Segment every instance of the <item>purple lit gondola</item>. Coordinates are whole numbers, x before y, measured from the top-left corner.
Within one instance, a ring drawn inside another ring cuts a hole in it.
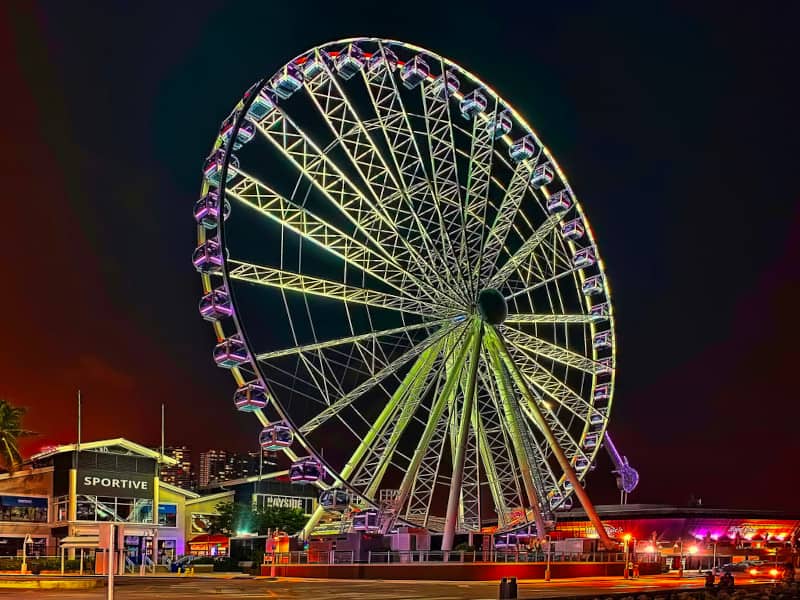
[[[276,423],[263,428],[259,436],[259,444],[263,450],[272,451],[276,451],[291,447],[293,440],[293,433],[290,427],[284,423]]]
[[[324,468],[319,460],[313,457],[303,457],[294,462],[290,468],[290,481],[300,483],[310,483],[318,481],[324,477]]]
[[[572,259],[573,266],[577,269],[582,269],[595,264],[596,260],[593,247],[582,248],[576,251]]]
[[[346,80],[348,80],[361,70],[364,66],[366,60],[363,51],[355,44],[351,43],[339,53],[335,61],[335,65],[339,76]]]
[[[199,302],[199,311],[204,320],[214,322],[232,316],[233,312],[233,306],[227,291],[224,287],[219,287],[204,295]]]
[[[196,221],[206,229],[213,229],[217,227],[219,223],[220,210],[219,195],[218,190],[214,188],[196,202],[194,209],[194,216]],[[223,219],[227,219],[230,213],[230,204],[227,200],[223,203],[222,210]]]
[[[531,184],[535,189],[539,189],[546,185],[550,184],[554,178],[554,170],[549,163],[544,163],[537,166],[533,171],[531,177]]]
[[[290,63],[281,69],[281,71],[273,77],[270,83],[272,89],[279,98],[285,100],[302,87],[303,81],[303,74],[294,64]]]
[[[566,212],[572,207],[573,203],[570,192],[566,189],[555,193],[550,196],[547,203],[547,209],[550,214],[556,214]]]
[[[490,134],[496,139],[497,139],[509,133],[512,128],[512,121],[510,111],[505,110],[493,119],[490,120],[486,127]]]
[[[213,352],[213,357],[216,364],[223,368],[232,368],[237,367],[249,361],[249,355],[245,345],[237,333],[216,345]]]
[[[536,146],[533,137],[529,135],[527,135],[513,142],[509,149],[509,155],[511,159],[517,162],[531,158],[536,153]]]
[[[239,411],[246,412],[252,412],[266,407],[268,398],[263,387],[259,382],[254,380],[246,383],[235,391],[233,398],[235,406]]]
[[[488,104],[486,96],[478,88],[464,97],[459,106],[462,117],[467,120],[470,120],[485,110]]]
[[[416,87],[430,75],[430,68],[421,56],[419,55],[405,63],[401,69],[400,76],[404,86],[408,89],[412,89]]]
[[[222,271],[223,259],[221,248],[219,242],[215,239],[207,239],[204,243],[197,247],[193,254],[192,260],[194,265],[198,272],[203,273],[219,273]]]

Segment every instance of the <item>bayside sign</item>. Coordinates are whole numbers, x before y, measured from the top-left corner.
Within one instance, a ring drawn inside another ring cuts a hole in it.
[[[112,496],[134,498],[153,498],[154,494],[153,485],[155,476],[141,473],[116,472],[82,469],[78,471],[77,484],[77,493],[82,494],[104,496]]]

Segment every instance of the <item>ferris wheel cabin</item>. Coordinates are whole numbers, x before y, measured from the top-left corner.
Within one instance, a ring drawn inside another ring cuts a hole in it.
[[[254,380],[246,383],[235,391],[233,398],[234,404],[237,409],[242,412],[253,412],[258,409],[262,409],[266,407],[267,403],[267,396],[263,387],[259,382]]]
[[[572,262],[575,269],[580,269],[586,268],[596,263],[596,259],[593,248],[591,246],[579,249],[574,253]]]
[[[597,361],[596,375],[610,375],[612,372],[612,357],[606,357],[608,358],[603,358]]]
[[[612,347],[612,337],[610,331],[604,331],[596,334],[593,338],[593,349],[603,349]]]
[[[476,89],[462,99],[459,105],[459,109],[462,116],[465,120],[470,120],[486,109],[488,103],[484,94],[478,89]]]
[[[251,141],[255,135],[255,126],[251,121],[244,119],[237,133],[236,138],[233,144],[233,150],[239,150],[245,144]],[[225,144],[229,143],[235,126],[235,119],[233,115],[224,122],[219,134]]]
[[[497,139],[509,133],[512,128],[512,119],[509,111],[505,110],[487,123],[487,131],[496,139]]]
[[[599,433],[588,433],[584,439],[583,444],[583,448],[589,450],[593,449],[597,446],[599,439]]]
[[[550,184],[554,178],[554,171],[552,167],[549,163],[544,163],[535,167],[532,173],[530,181],[534,189],[539,189],[546,185]]]
[[[248,111],[247,116],[248,119],[252,119],[256,121],[260,121],[275,109],[276,103],[270,91],[265,88],[260,90],[257,96],[251,105]],[[248,97],[246,94],[245,99]]]
[[[341,489],[330,489],[322,492],[319,497],[319,503],[325,510],[336,511],[342,511],[347,509],[350,504],[350,495],[348,491]]]
[[[364,66],[366,60],[363,51],[355,44],[350,44],[342,50],[336,58],[335,62],[336,70],[341,78],[348,80],[361,70]]]
[[[605,401],[611,398],[611,388],[610,384],[601,384],[596,386],[594,391],[593,396],[594,401]]]
[[[547,202],[547,210],[551,215],[566,212],[573,206],[571,195],[568,190],[565,189],[551,195]]]
[[[368,508],[370,509],[363,510],[353,515],[353,522],[352,526],[355,531],[368,531],[377,529],[379,525],[379,514],[377,510],[373,508]]]
[[[233,306],[227,291],[224,287],[219,287],[206,294],[200,299],[199,306],[199,312],[203,319],[211,322],[215,322],[232,316],[233,312]]]
[[[598,319],[605,319],[609,317],[610,312],[610,308],[608,302],[604,302],[593,306],[590,309],[590,315]]]
[[[589,296],[601,294],[604,290],[603,285],[603,280],[601,275],[597,275],[585,279],[582,286],[582,290],[583,294]]]
[[[447,71],[436,79],[433,84],[433,93],[442,98],[449,98],[458,91],[460,87],[460,83],[455,74],[450,71]]]
[[[227,338],[215,346],[213,353],[213,357],[216,364],[220,367],[230,369],[241,365],[249,361],[249,356],[245,345],[237,333]]]
[[[430,69],[427,63],[418,55],[403,65],[401,69],[400,75],[403,85],[408,89],[413,89],[428,77],[430,73]]]
[[[581,219],[577,218],[567,222],[562,226],[561,231],[562,237],[568,240],[574,241],[580,239],[585,234],[585,229]]]
[[[370,74],[374,74],[385,64],[390,71],[394,71],[397,67],[398,61],[398,57],[391,49],[383,47],[383,52],[378,51],[373,54],[369,60],[367,69]]]
[[[528,135],[513,142],[509,149],[509,157],[516,162],[521,162],[522,160],[526,160],[534,156],[536,150],[536,146],[532,136]]]
[[[278,451],[290,447],[293,441],[293,433],[290,427],[284,423],[274,423],[263,428],[259,436],[259,442],[261,449],[269,451]]]
[[[213,189],[195,203],[194,212],[195,220],[206,229],[213,229],[217,227],[219,223],[220,209],[219,194],[217,189]],[[223,203],[222,210],[223,219],[227,219],[230,212],[230,204],[227,200]]]
[[[216,186],[220,186],[220,177],[224,162],[225,154],[225,150],[221,148],[207,158],[204,170],[204,175],[208,182]],[[239,168],[239,162],[237,157],[231,153],[228,169],[226,175],[226,182],[229,182],[236,174],[234,170]]]
[[[312,483],[321,480],[324,476],[324,468],[318,459],[309,456],[301,458],[294,462],[290,468],[290,481],[298,483]]]
[[[192,257],[192,261],[197,271],[201,273],[221,273],[223,262],[221,247],[217,240],[212,238],[207,240],[195,249]]]
[[[303,81],[303,74],[295,65],[291,63],[282,68],[282,70],[272,78],[270,85],[275,94],[281,99],[286,100],[302,87]]]

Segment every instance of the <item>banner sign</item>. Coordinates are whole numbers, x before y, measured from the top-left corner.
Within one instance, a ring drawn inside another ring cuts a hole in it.
[[[154,498],[154,474],[120,472],[85,469],[79,469],[77,480],[77,494],[149,499]]]
[[[283,508],[300,509],[306,514],[310,514],[313,510],[313,499],[308,497],[284,496],[257,493],[253,495],[253,503],[255,508],[268,508],[266,507]]]

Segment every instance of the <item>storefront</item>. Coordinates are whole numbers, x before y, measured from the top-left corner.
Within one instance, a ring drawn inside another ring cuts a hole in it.
[[[122,438],[81,444],[80,449],[73,445],[61,446],[36,455],[16,473],[0,475],[0,556],[21,555],[23,541],[29,534],[33,542],[26,546],[27,555],[59,556],[63,546],[71,559],[79,549],[94,554],[103,523],[116,523],[117,545],[123,553],[127,567],[132,571],[139,565],[167,564],[188,552],[187,539],[192,511],[214,514],[219,502],[232,499],[233,491],[215,495],[207,502],[200,495],[159,481],[158,473],[162,464],[171,465],[177,461]]]

